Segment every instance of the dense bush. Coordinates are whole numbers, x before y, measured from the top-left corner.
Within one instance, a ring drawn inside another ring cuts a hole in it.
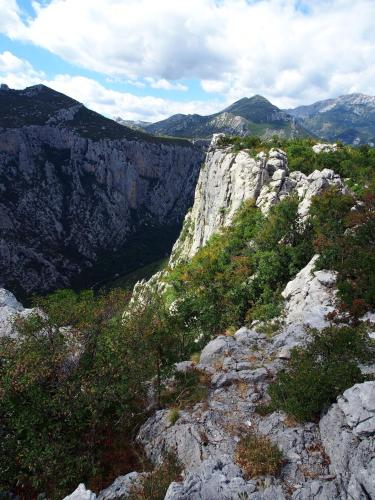
[[[269,475],[276,476],[280,471],[283,461],[282,451],[268,438],[251,432],[242,438],[237,445],[235,453],[235,459],[241,468],[246,479],[254,478],[258,476]]]
[[[100,489],[117,476],[137,467],[137,456],[131,443],[137,429],[146,417],[146,394],[149,381],[155,379],[156,393],[160,393],[162,375],[182,354],[182,345],[177,330],[172,329],[161,301],[154,300],[152,306],[145,309],[140,315],[134,314],[124,324],[120,317],[128,298],[124,292],[116,291],[95,298],[90,291],[78,295],[71,291],[60,291],[36,302],[49,316],[35,314],[17,324],[19,335],[15,338],[0,338],[0,409],[1,429],[0,452],[0,486],[30,498],[43,491],[51,498],[61,498],[83,480],[95,489]]]
[[[359,329],[348,327],[340,328],[330,327],[320,331],[311,332],[311,341],[306,346],[294,349],[287,369],[278,373],[276,381],[269,388],[269,394],[271,398],[270,410],[282,410],[300,421],[309,421],[318,418],[321,412],[335,402],[337,396],[356,383],[362,382],[364,379],[358,366],[358,362],[374,361],[374,353],[370,346],[367,334]]]
[[[270,319],[280,313],[280,292],[289,279],[309,261],[313,253],[311,227],[307,224],[300,224],[297,217],[298,202],[297,198],[289,197],[272,208],[268,217],[264,217],[251,201],[245,203],[235,217],[232,225],[210,239],[208,243],[188,262],[179,265],[170,272],[169,281],[174,291],[172,298],[178,299],[177,310],[182,323],[190,330],[201,336],[203,342],[216,333],[222,333],[229,327],[237,327],[252,319]]]
[[[337,283],[342,309],[351,313],[352,317],[359,317],[367,311],[375,308],[375,254],[374,250],[375,238],[375,196],[367,190],[357,204],[352,196],[340,194],[335,189],[330,189],[314,199],[310,210],[312,223],[314,230],[314,244],[316,252],[321,255],[318,264],[320,268],[332,269],[338,272],[338,279]]]

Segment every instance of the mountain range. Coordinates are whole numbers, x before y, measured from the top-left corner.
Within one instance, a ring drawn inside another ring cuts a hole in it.
[[[297,119],[299,123],[314,134],[329,141],[341,140],[343,142],[350,144],[356,144],[367,143],[373,145],[375,144],[375,97],[356,93],[348,95],[341,96],[335,99],[331,99],[320,101],[308,106],[302,106],[286,111]]]
[[[119,123],[135,128],[141,128],[145,131],[156,135],[189,138],[210,138],[215,133],[224,133],[241,136],[250,135],[257,135],[265,138],[277,135],[284,137],[297,137],[310,135],[308,131],[303,128],[293,116],[279,109],[262,96],[256,95],[250,98],[243,98],[221,111],[212,115],[204,116],[197,114],[189,115],[177,114],[156,123],[144,123],[127,121],[118,119]]]
[[[118,122],[131,128],[161,136],[192,138],[210,138],[213,133],[223,132],[232,135],[257,135],[265,138],[275,135],[288,138],[306,136],[311,136],[330,141],[341,141],[350,144],[375,144],[375,97],[358,94],[352,94],[317,102],[313,104],[285,110],[279,109],[262,96],[257,95],[250,98],[243,98],[218,113],[206,116],[195,114],[191,115],[177,114],[166,119],[155,123],[127,121],[117,117]]]

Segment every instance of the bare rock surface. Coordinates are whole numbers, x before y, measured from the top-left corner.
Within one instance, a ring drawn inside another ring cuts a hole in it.
[[[110,486],[105,489],[101,491],[97,497],[97,500],[115,500],[126,499],[133,488],[137,486],[140,482],[142,478],[147,474],[144,473],[132,472],[123,476],[119,476]]]
[[[247,492],[248,498],[264,500],[269,498],[303,500],[365,499],[372,498],[374,457],[373,407],[374,381],[357,385],[346,391],[318,425],[314,423],[300,424],[289,419],[280,411],[261,417],[256,411],[257,405],[267,401],[267,387],[279,370],[286,366],[291,348],[306,342],[305,327],[323,328],[328,325],[326,314],[334,308],[336,274],[328,271],[314,271],[317,256],[284,288],[285,313],[277,333],[270,337],[261,332],[259,323],[250,328],[243,327],[232,336],[220,336],[210,341],[202,351],[200,361],[195,367],[190,364],[184,368],[203,371],[211,375],[207,400],[180,411],[176,423],[171,423],[168,409],[158,411],[141,428],[138,437],[151,461],[160,464],[166,451],[175,453],[185,469],[186,477],[182,483],[172,483],[166,496],[167,500],[188,499],[213,499],[222,500],[233,497],[233,488],[238,487],[237,493]],[[241,437],[251,430],[266,436],[282,450],[284,461],[280,476],[264,481],[245,481],[233,459],[236,446]],[[358,495],[362,485],[369,493],[368,497]],[[354,492],[352,497],[348,496],[350,491]]]
[[[90,490],[86,489],[85,485],[82,482],[76,489],[74,492],[64,498],[64,500],[96,500],[96,494],[94,493]]]
[[[0,337],[5,336],[9,336],[14,335],[14,331],[13,322],[17,315],[18,316],[25,317],[31,313],[34,309],[25,309],[22,305],[11,292],[3,288],[0,288]]]
[[[337,144],[322,143],[318,143],[312,147],[314,153],[318,154],[324,152],[322,153],[336,152],[337,150]]]
[[[330,459],[330,470],[337,476],[337,480],[340,486],[341,498],[353,500],[366,500],[375,498],[375,423],[374,404],[375,382],[371,381],[356,385],[344,392],[343,396],[338,398],[338,403],[333,405],[323,417],[320,422],[320,431],[323,444]]]

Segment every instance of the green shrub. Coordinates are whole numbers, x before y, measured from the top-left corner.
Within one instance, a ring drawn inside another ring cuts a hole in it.
[[[238,442],[236,449],[235,456],[235,460],[241,468],[244,474],[244,477],[248,480],[259,476],[268,475],[276,476],[279,472],[283,463],[283,458],[282,453],[278,447],[268,438],[264,436],[257,435],[253,433],[249,433]]]
[[[186,408],[206,399],[208,394],[208,388],[210,384],[210,378],[206,373],[196,370],[192,370],[183,373],[179,372],[175,373],[172,385],[170,384],[162,390],[161,397],[161,404],[172,406],[172,408]]]
[[[152,472],[148,473],[141,481],[140,484],[133,487],[127,500],[164,500],[165,494],[171,482],[181,480],[181,466],[173,455],[167,455],[165,458],[163,463],[155,468]]]
[[[236,215],[231,226],[214,235],[205,246],[198,251],[191,261],[176,266],[169,274],[169,281],[174,291],[174,298],[178,299],[177,317],[189,332],[190,338],[199,337],[202,345],[215,334],[226,332],[229,327],[236,329],[247,321],[255,319],[267,320],[278,315],[281,309],[281,298],[280,293],[283,287],[309,260],[313,254],[311,226],[298,222],[298,199],[291,196],[272,208],[268,216],[264,217],[251,200],[244,203]]]
[[[349,312],[355,317],[361,317],[366,311],[375,308],[375,258],[374,245],[375,223],[375,197],[373,193],[365,192],[355,210],[351,209],[355,204],[353,197],[341,194],[333,189],[329,189],[320,196],[314,198],[311,209],[311,219],[315,235],[314,245],[316,250],[320,255],[318,267],[338,271],[338,277],[337,282],[342,309]]]
[[[173,425],[176,423],[180,416],[180,413],[178,408],[171,408],[169,412],[169,413],[168,417],[171,424]]]
[[[342,328],[328,327],[321,331],[311,331],[311,342],[304,347],[296,348],[292,351],[291,357],[287,369],[278,373],[276,381],[269,388],[271,403],[270,407],[274,410],[281,410],[300,421],[309,421],[319,418],[322,411],[326,409],[335,401],[337,396],[351,386],[364,380],[357,362],[368,360],[373,354],[366,334],[358,328],[346,327]]]
[[[124,324],[121,317],[127,298],[125,292],[119,291],[96,297],[90,292],[79,294],[69,291],[60,291],[36,301],[49,316],[33,315],[29,318],[17,321],[18,338],[0,338],[0,414],[3,437],[0,441],[0,488],[15,491],[24,496],[33,497],[43,490],[51,498],[61,498],[74,488],[78,482],[84,482],[99,489],[119,474],[134,469],[138,464],[132,443],[134,432],[147,417],[147,382],[155,378],[157,394],[160,394],[162,377],[184,354],[184,347],[178,324],[169,320],[166,308],[160,299],[153,299],[153,303],[138,314],[134,312]],[[119,451],[118,442],[124,446]],[[72,328],[60,328],[71,324]]]

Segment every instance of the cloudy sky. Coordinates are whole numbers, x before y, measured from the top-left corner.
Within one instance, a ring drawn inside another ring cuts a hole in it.
[[[217,111],[241,97],[261,94],[280,107],[290,107],[353,92],[375,95],[375,0],[37,0],[0,0],[0,80],[16,89],[42,82],[81,101],[89,107],[108,116],[151,121],[159,120],[178,112],[206,114]]]

